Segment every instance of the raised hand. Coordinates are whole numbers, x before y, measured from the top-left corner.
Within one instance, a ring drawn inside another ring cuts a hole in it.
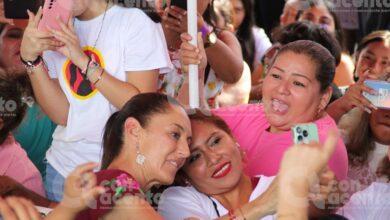
[[[29,19],[28,24],[24,32],[23,38],[21,44],[20,54],[22,59],[26,61],[33,61],[37,59],[44,51],[49,50],[55,50],[65,45],[63,43],[53,38],[52,34],[48,32],[38,30],[38,25],[41,19],[42,15],[42,7],[40,7],[36,15],[29,11],[28,10]]]

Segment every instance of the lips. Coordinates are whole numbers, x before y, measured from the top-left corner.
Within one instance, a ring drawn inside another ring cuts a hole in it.
[[[230,174],[231,168],[231,163],[229,162],[225,162],[227,163],[224,163],[218,166],[218,167],[215,171],[212,176],[212,178],[216,178],[217,179],[225,177],[229,172]]]
[[[272,99],[271,101],[271,105],[274,112],[281,114],[283,114],[287,113],[288,109],[289,109],[289,105],[286,103],[278,99]]]

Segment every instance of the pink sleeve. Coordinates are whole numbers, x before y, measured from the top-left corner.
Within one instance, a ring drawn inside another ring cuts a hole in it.
[[[342,140],[342,138],[340,137],[336,146],[335,150],[328,163],[330,169],[335,173],[337,180],[343,180],[347,178],[348,166],[348,157],[346,147]],[[320,142],[324,143],[330,130],[335,129],[337,130],[337,127],[334,121],[328,121],[326,124],[318,125]],[[334,119],[329,119],[332,120]]]
[[[13,152],[13,158],[10,158],[11,162],[4,175],[8,176],[21,184],[25,187],[44,197],[45,197],[45,193],[43,185],[42,177],[37,169],[27,156],[26,153],[16,141],[13,146],[9,146]]]

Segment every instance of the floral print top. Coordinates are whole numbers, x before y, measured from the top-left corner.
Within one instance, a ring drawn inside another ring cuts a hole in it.
[[[179,91],[183,84],[186,76],[182,73],[179,55],[179,50],[175,51],[170,51],[169,54],[174,68],[171,72],[159,75],[158,87],[158,91],[171,96],[177,98]],[[218,79],[213,69],[209,68],[208,77],[204,87],[205,97],[210,108],[217,108],[216,97],[221,94],[224,83],[222,80]]]
[[[112,210],[115,205],[115,202],[126,195],[133,195],[144,197],[144,194],[140,188],[140,186],[138,183],[131,175],[124,171],[115,169],[107,169],[95,173],[97,178],[97,184],[106,188],[106,192],[99,196],[95,203],[91,204],[89,208],[83,211],[78,215],[76,219],[99,219]]]

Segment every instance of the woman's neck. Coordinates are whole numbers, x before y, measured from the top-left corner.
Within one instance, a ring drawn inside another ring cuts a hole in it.
[[[106,12],[112,5],[109,0],[108,2],[105,0],[97,0],[99,1],[94,0],[96,1],[91,1],[91,3],[83,13],[76,17],[80,20],[90,20]]]
[[[144,172],[139,165],[135,164],[135,162],[130,162],[136,160],[129,159],[130,157],[123,156],[123,157],[116,159],[109,165],[107,169],[118,169],[124,171],[128,173],[137,181],[141,188],[144,192],[148,191],[153,185],[157,184],[157,183],[153,181],[149,181],[147,176]]]
[[[247,176],[243,174],[238,184],[231,190],[225,193],[224,193],[217,195],[213,195],[213,198],[217,199],[227,210],[232,210],[236,209],[249,202],[250,196],[253,190],[252,183],[251,179]]]
[[[180,34],[177,33],[173,31],[166,28],[165,26],[165,22],[162,21],[161,23],[166,40],[167,46],[170,51],[174,51],[179,49],[180,47]]]

